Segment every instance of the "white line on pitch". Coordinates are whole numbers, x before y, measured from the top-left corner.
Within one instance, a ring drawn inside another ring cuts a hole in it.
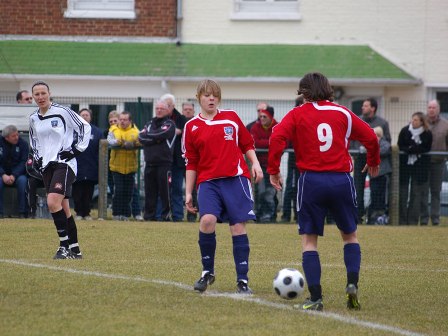
[[[377,330],[390,332],[401,335],[412,336],[423,336],[424,334],[418,333],[395,327],[382,324],[365,321],[350,317],[343,316],[335,313],[327,312],[318,312],[298,310],[289,305],[277,303],[246,295],[242,295],[234,293],[222,293],[215,291],[207,291],[203,296],[216,297],[222,297],[240,301],[252,302],[264,306],[278,309],[291,310],[312,315],[316,317],[325,317],[345,323]],[[158,284],[176,287],[184,290],[193,291],[192,286],[186,285],[178,282],[144,278],[115,274],[110,274],[98,272],[80,270],[42,264],[32,263],[24,261],[7,259],[0,259],[1,263],[25,266],[52,270],[70,273],[103,278],[119,280],[126,280]]]

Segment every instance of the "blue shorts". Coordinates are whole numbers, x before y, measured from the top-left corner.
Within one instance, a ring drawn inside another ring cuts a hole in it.
[[[253,209],[254,204],[251,184],[249,179],[243,176],[216,179],[203,182],[199,185],[197,198],[201,218],[203,215],[210,214],[216,216],[219,222],[223,222],[228,221],[230,225],[256,219]]]
[[[316,234],[323,237],[325,216],[330,212],[334,218],[337,226],[343,233],[348,234],[355,232],[357,228],[357,213],[356,192],[353,179],[349,173],[321,172],[304,172],[299,176],[297,198],[298,224],[299,234]]]

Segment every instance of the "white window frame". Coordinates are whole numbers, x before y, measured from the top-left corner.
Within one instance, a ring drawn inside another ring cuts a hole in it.
[[[231,20],[247,20],[270,21],[297,21],[301,20],[300,5],[301,0],[233,0],[234,4],[233,7],[233,11],[230,16]]]
[[[135,6],[135,0],[67,0],[67,8],[64,14],[64,18],[80,18],[103,19],[136,19]]]

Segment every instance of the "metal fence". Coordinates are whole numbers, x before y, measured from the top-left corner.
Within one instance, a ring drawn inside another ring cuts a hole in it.
[[[93,111],[93,119],[92,123],[103,129],[108,129],[108,113],[113,110],[121,111],[126,110],[132,113],[134,121],[140,130],[146,122],[153,116],[153,109],[154,101],[158,98],[118,97],[101,98],[95,97],[53,97],[53,100],[59,103],[69,105],[75,111],[87,107]],[[426,101],[398,101],[394,100],[388,102],[379,100],[380,104],[378,114],[389,121],[393,145],[397,143],[398,134],[403,126],[408,125],[412,114],[417,111],[426,111]],[[293,100],[256,99],[222,100],[221,108],[230,108],[236,110],[245,124],[254,120],[257,116],[255,106],[260,101],[266,101],[275,108],[275,117],[279,122],[293,106]],[[399,172],[399,155],[397,147],[393,146],[392,160],[393,166],[393,171],[390,177],[389,188],[389,195],[388,214],[391,224],[398,224],[399,202],[399,184],[398,180]],[[107,181],[108,167],[108,156],[107,143],[100,148],[100,181],[96,195],[98,199],[98,217],[103,218],[111,217],[108,213]],[[448,187],[447,174],[445,174],[442,186],[440,203],[442,208],[441,212],[444,216],[448,215]],[[347,106],[359,115],[361,113],[360,106],[361,98],[344,97],[339,103]],[[179,110],[183,102],[194,102],[197,114],[200,108],[193,97],[177,97],[176,104]],[[0,93],[0,103],[7,104],[15,103],[14,97],[10,95],[6,96]],[[281,166],[281,172],[285,179],[287,174],[287,155],[283,155]],[[144,163],[141,159],[138,175],[139,189],[143,190],[142,173]],[[369,186],[367,181],[365,191],[366,205],[369,201]],[[283,195],[280,195],[278,209],[281,214]],[[448,153],[432,153],[431,155],[444,156]],[[442,105],[442,111],[448,110],[448,104]],[[352,152],[354,160],[356,160],[356,153]],[[141,191],[142,199],[145,194]]]
[[[388,220],[382,224],[397,225],[407,223],[400,223],[399,215],[400,211],[399,207],[400,191],[399,179],[400,169],[399,159],[400,153],[397,146],[392,146],[392,172],[388,177],[388,181],[386,201],[387,203],[385,207]],[[111,214],[108,210],[111,196],[108,190],[108,169],[109,153],[107,141],[103,140],[100,145],[100,165],[98,191],[98,218],[111,218]],[[442,216],[448,216],[448,175],[445,167],[443,178],[440,203]],[[369,177],[363,182],[364,186],[363,194],[360,196],[363,197],[367,213],[365,217],[364,223],[370,224],[367,219],[371,197]],[[141,173],[144,167],[144,162],[141,162],[139,171],[137,172],[141,201],[143,204],[145,196],[143,190],[143,178]],[[286,181],[287,173],[287,156],[293,150],[286,150],[282,158],[281,169],[282,176]],[[280,201],[276,210],[278,214],[278,219],[282,218],[284,191],[277,194]],[[431,152],[425,155],[430,155],[434,157],[441,157],[446,158],[448,153],[442,152]],[[350,150],[353,160],[356,160],[359,154],[358,150]],[[411,200],[411,193],[406,200],[407,205]],[[428,208],[432,200],[428,199]]]

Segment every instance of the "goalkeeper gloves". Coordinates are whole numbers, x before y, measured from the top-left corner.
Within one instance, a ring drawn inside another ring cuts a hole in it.
[[[63,151],[59,153],[59,157],[61,160],[65,160],[65,162],[67,162],[79,155],[81,152],[78,150],[77,150],[73,145],[71,149],[67,151]]]

